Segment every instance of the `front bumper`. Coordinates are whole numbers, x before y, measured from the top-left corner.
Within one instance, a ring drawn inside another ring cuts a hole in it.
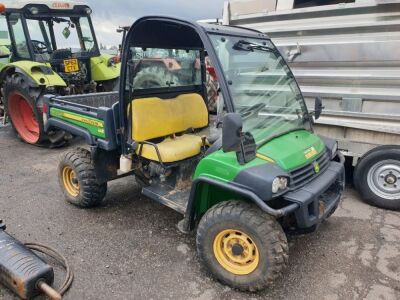
[[[283,197],[285,200],[299,205],[298,209],[294,211],[296,222],[299,229],[309,228],[318,226],[322,221],[331,215],[338,205],[345,186],[345,172],[343,163],[331,161],[327,169],[313,180],[302,187],[295,190],[295,191],[286,193]]]

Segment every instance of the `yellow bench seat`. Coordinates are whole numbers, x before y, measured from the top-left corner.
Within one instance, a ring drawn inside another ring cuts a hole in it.
[[[131,102],[132,116],[132,139],[139,144],[136,154],[152,161],[159,161],[156,149],[160,152],[161,162],[168,163],[180,161],[200,154],[202,146],[202,137],[192,134],[181,134],[191,130],[203,128],[208,126],[208,112],[207,107],[201,95],[194,93],[180,95],[174,98],[166,99],[162,99],[155,97],[135,99]],[[150,140],[162,138],[164,139],[155,146],[147,144]]]
[[[184,135],[175,137],[176,138],[167,138],[161,142],[156,145],[160,153],[161,159],[162,162],[169,163],[178,161],[193,157],[200,154],[202,143],[202,139],[200,136],[189,134]],[[137,154],[147,159],[155,161],[159,161],[157,153],[155,148],[153,145],[143,144],[136,149]],[[141,146],[142,148],[141,153],[140,152]]]

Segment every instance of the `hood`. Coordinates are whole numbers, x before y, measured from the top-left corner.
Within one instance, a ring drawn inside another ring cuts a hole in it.
[[[258,149],[257,153],[270,158],[276,162],[283,170],[288,171],[301,167],[311,162],[323,152],[325,151],[325,146],[322,140],[318,136],[311,132],[304,130],[298,130],[273,139]]]

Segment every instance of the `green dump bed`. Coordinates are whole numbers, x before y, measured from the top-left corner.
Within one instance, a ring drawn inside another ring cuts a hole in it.
[[[66,96],[62,96],[46,95],[44,102],[44,123],[45,131],[56,129],[66,131],[74,135],[83,137],[89,145],[97,146],[106,150],[114,150],[118,144],[116,130],[119,126],[119,101],[119,96],[118,92],[109,92],[107,93],[97,93],[80,95]]]

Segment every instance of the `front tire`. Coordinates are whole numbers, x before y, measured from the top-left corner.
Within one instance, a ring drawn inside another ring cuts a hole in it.
[[[59,164],[58,171],[58,177],[60,186],[67,201],[76,206],[83,208],[90,208],[99,205],[105,196],[107,191],[107,183],[99,183],[96,177],[96,174],[92,162],[90,153],[87,149],[79,148],[76,150],[65,154]]]
[[[374,206],[386,209],[396,210],[400,210],[400,148],[396,146],[381,146],[383,147],[376,148],[369,152],[361,159],[354,172],[354,184],[364,201]]]
[[[215,278],[232,287],[245,291],[256,291],[271,286],[276,279],[281,275],[288,262],[288,245],[286,237],[279,223],[272,217],[264,213],[252,204],[239,201],[226,201],[218,204],[208,210],[199,223],[196,241],[198,254],[201,262]]]

